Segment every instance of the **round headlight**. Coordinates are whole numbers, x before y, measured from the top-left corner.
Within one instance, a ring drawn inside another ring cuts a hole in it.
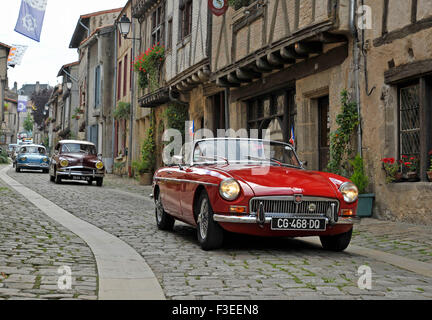
[[[44,161],[42,162],[48,162],[48,160],[50,159],[46,158],[41,159]]]
[[[20,160],[22,161],[26,161],[28,159],[25,157],[21,157]]]
[[[344,201],[348,203],[352,203],[356,201],[358,198],[358,193],[359,195],[358,189],[355,184],[354,184],[350,182],[347,182],[342,184],[339,190],[343,194],[344,200]]]
[[[234,200],[239,196],[241,189],[239,183],[235,180],[230,178],[225,180],[221,182],[219,191],[221,196],[225,199],[229,201],[233,201]]]
[[[62,160],[61,159],[60,164],[62,167],[67,167],[69,164],[70,163],[66,160]]]
[[[96,168],[99,170],[103,169],[104,167],[104,165],[102,161],[98,161],[96,164]]]

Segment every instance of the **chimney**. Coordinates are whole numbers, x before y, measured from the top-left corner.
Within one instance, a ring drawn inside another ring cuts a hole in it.
[[[38,80],[36,83],[35,92],[38,93],[39,93],[40,89],[40,83]]]
[[[16,81],[15,80],[13,88],[13,92],[16,93],[18,92],[18,86]]]

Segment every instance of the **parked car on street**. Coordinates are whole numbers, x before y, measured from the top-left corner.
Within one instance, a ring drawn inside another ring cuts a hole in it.
[[[15,169],[17,173],[24,169],[33,170],[41,170],[45,173],[48,173],[49,167],[49,157],[47,156],[45,147],[40,145],[21,145],[18,149],[14,163]]]
[[[222,138],[195,141],[192,145],[183,147],[181,156],[175,156],[176,164],[158,170],[154,175],[153,193],[157,226],[163,230],[171,230],[176,219],[197,227],[198,241],[204,250],[216,249],[222,246],[225,230],[230,232],[261,236],[294,237],[319,236],[324,249],[339,251],[346,249],[351,239],[358,200],[358,191],[356,186],[346,178],[329,173],[306,170],[299,160],[293,147],[286,143],[256,139]]]
[[[90,186],[94,180],[98,186],[102,186],[105,173],[105,167],[99,155],[97,154],[96,147],[93,143],[85,141],[67,140],[62,140],[55,147],[51,162],[49,173],[50,173],[50,181],[59,183],[63,180],[87,181]]]

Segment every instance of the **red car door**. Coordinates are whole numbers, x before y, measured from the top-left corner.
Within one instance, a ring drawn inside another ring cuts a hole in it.
[[[160,184],[162,203],[166,211],[173,215],[177,216],[181,216],[180,196],[181,186],[182,186],[181,175],[179,168],[175,167],[171,167],[164,170],[160,180]]]

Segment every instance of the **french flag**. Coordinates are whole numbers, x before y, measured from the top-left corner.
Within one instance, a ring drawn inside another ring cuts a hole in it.
[[[291,130],[291,137],[289,141],[291,145],[293,145],[295,148],[295,139],[294,128],[292,125]]]

